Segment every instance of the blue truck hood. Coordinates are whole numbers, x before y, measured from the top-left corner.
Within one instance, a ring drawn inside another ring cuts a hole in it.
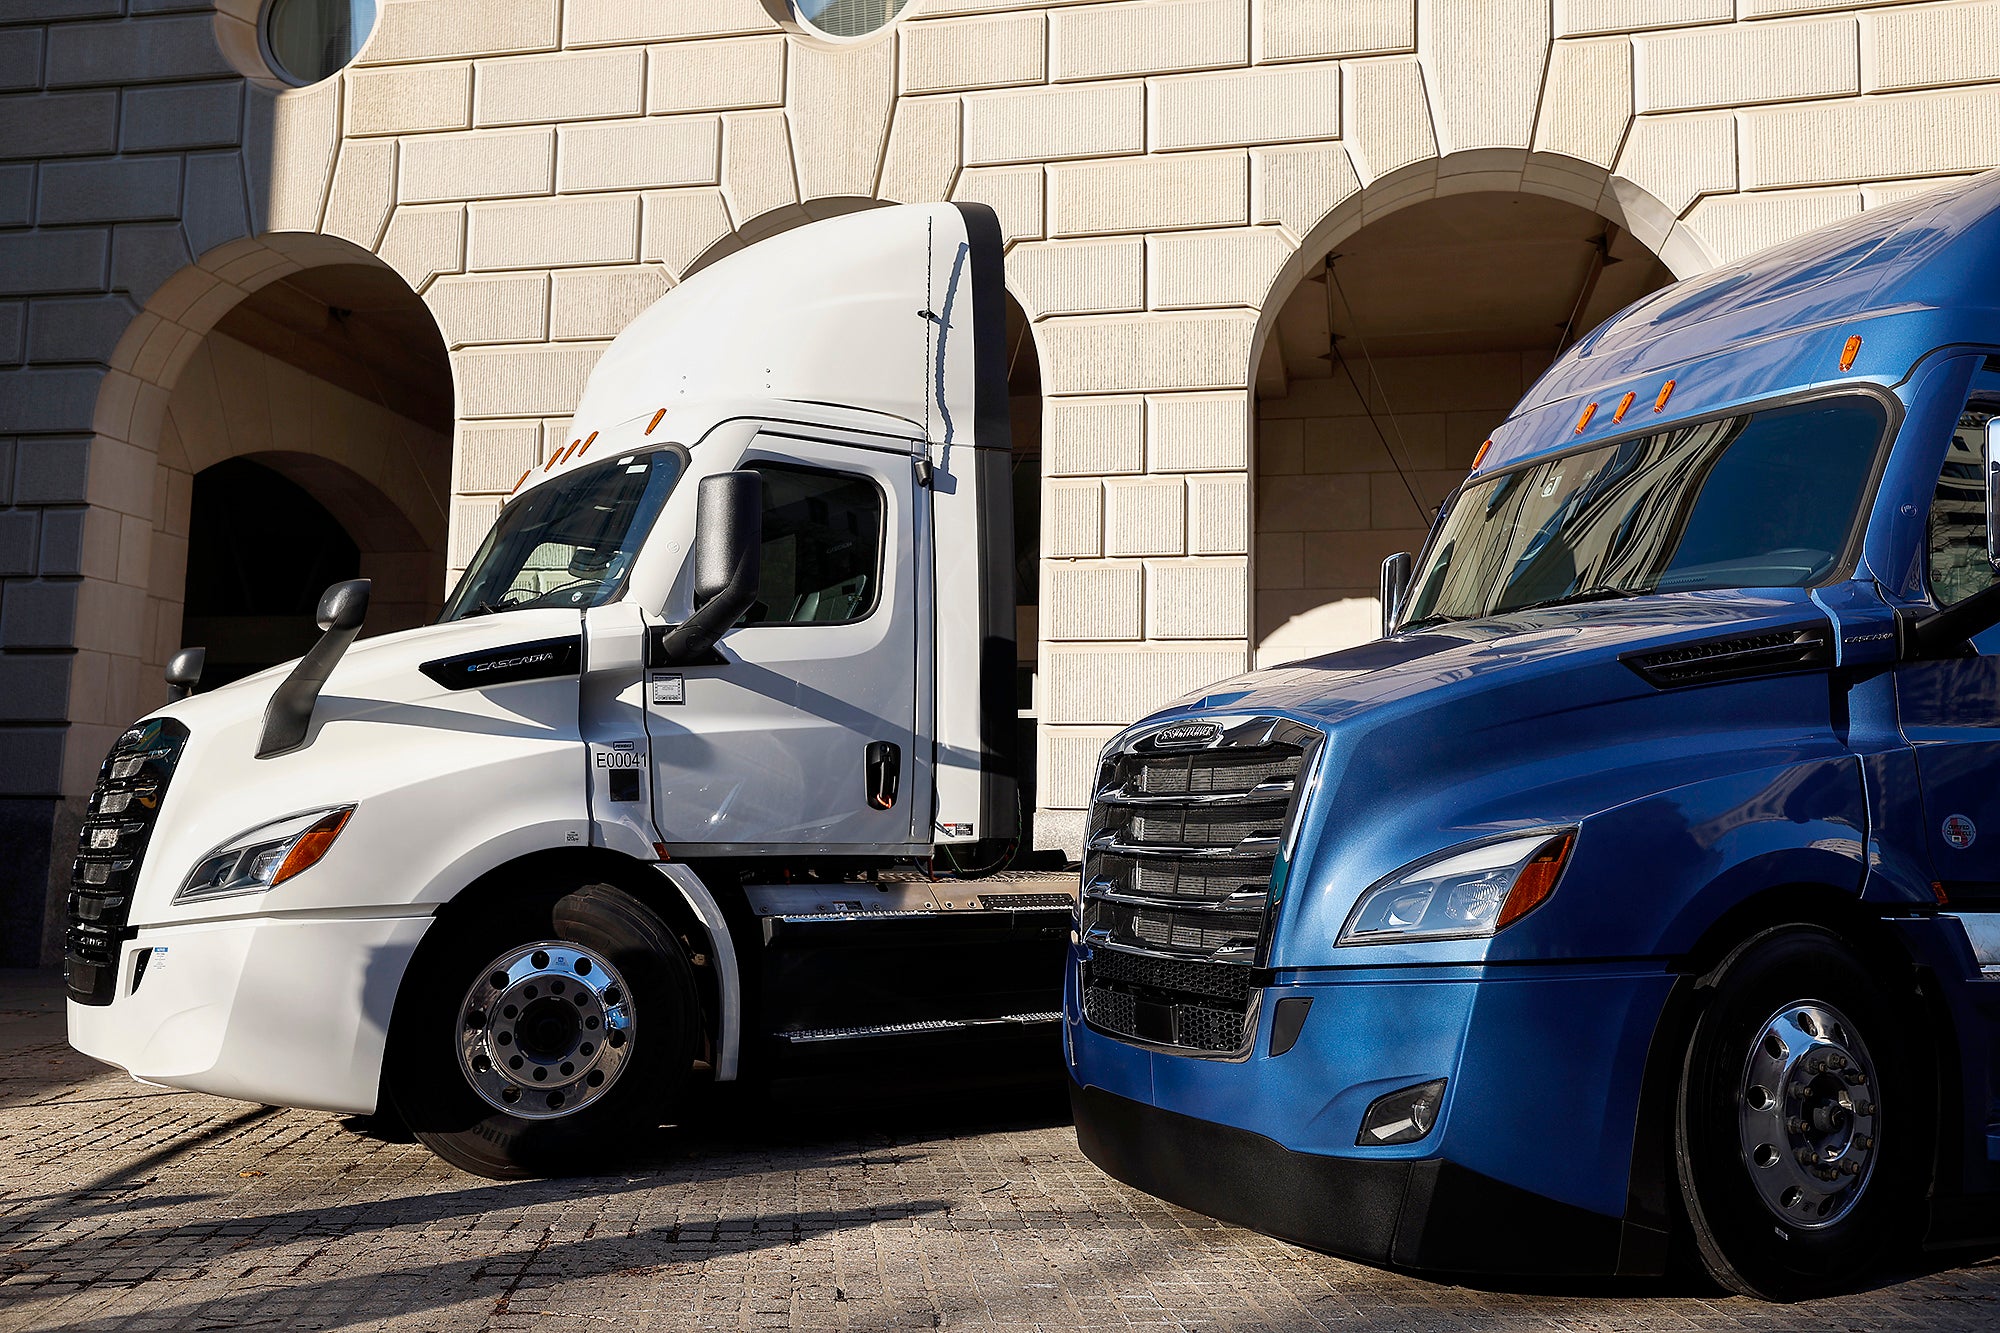
[[[1369,885],[1413,862],[1470,840],[1501,833],[1574,825],[1585,829],[1578,857],[1591,850],[1590,820],[1607,812],[1737,774],[1754,790],[1804,763],[1852,761],[1833,727],[1826,674],[1796,670],[1683,688],[1655,686],[1624,659],[1680,645],[1832,623],[1804,589],[1673,593],[1491,617],[1379,641],[1211,686],[1137,725],[1146,728],[1177,717],[1281,716],[1308,724],[1325,733],[1282,870],[1270,965],[1279,968],[1390,961],[1407,949],[1412,962],[1542,954],[1554,948],[1536,929],[1517,928],[1489,941],[1342,949],[1336,959],[1329,947],[1358,895]]]

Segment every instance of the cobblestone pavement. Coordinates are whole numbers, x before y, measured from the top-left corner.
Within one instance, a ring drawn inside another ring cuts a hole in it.
[[[926,1098],[920,1103],[767,1099],[752,1122],[668,1132],[638,1152],[628,1173],[579,1181],[496,1184],[458,1174],[417,1145],[373,1137],[339,1118],[146,1088],[71,1052],[63,1041],[59,993],[47,976],[0,974],[0,1330],[257,1329],[536,1330],[981,1328],[1248,1331],[1339,1329],[1978,1329],[2000,1328],[2000,1261],[1985,1255],[1813,1306],[1777,1307],[1652,1283],[1493,1292],[1433,1283],[1320,1256],[1160,1204],[1110,1182],[1081,1157],[1055,1096]]]

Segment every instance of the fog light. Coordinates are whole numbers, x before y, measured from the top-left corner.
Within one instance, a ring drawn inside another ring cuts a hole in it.
[[[1439,1079],[1388,1094],[1376,1100],[1366,1111],[1356,1142],[1358,1146],[1383,1146],[1411,1143],[1423,1139],[1435,1125],[1446,1086],[1446,1079]]]

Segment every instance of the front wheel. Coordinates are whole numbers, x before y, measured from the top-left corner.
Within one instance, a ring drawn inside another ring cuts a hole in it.
[[[1912,1215],[1929,1135],[1927,1105],[1906,1052],[1912,1043],[1898,1029],[1899,1010],[1862,962],[1837,938],[1821,929],[1800,927],[1768,932],[1738,950],[1703,984],[1710,990],[1685,1059],[1676,1114],[1676,1172],[1696,1244],[1708,1273],[1730,1291],[1787,1301],[1839,1289],[1873,1264]]]
[[[697,993],[686,949],[667,923],[633,896],[606,884],[587,884],[489,915],[466,914],[440,927],[463,932],[424,959],[391,1047],[390,1093],[415,1135],[440,1156],[468,1172],[491,1178],[570,1174],[610,1160],[678,1111],[685,1098],[701,1029]]]

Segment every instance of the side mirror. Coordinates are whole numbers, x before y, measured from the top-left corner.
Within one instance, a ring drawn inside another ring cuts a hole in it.
[[[191,647],[183,649],[172,658],[165,669],[165,680],[168,687],[168,702],[177,702],[195,692],[205,666],[205,647]]]
[[[1407,592],[1412,573],[1413,558],[1409,552],[1400,552],[1386,558],[1380,568],[1380,589],[1382,637],[1388,637],[1392,631]]]
[[[686,621],[669,632],[660,648],[667,663],[688,663],[708,657],[721,637],[754,603],[760,579],[763,498],[761,477],[754,471],[740,470],[707,477],[699,484],[693,560],[692,590],[696,608]]]

